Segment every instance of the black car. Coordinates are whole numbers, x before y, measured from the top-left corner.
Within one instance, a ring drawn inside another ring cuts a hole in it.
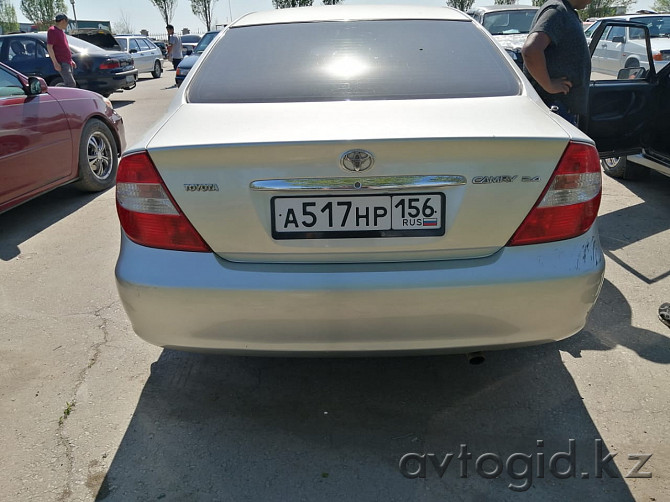
[[[67,37],[76,67],[74,71],[74,77],[79,87],[97,92],[104,96],[123,89],[131,89],[135,87],[138,73],[131,55],[125,52],[103,49],[87,42],[68,35]],[[38,76],[44,78],[48,85],[55,86],[62,83],[62,78],[55,69],[47,51],[47,32],[38,33],[23,33],[0,36],[0,61],[28,76]]]
[[[154,39],[151,39],[152,41],[161,51],[164,59],[168,57],[167,56],[168,52],[166,43],[163,41],[158,40]]]
[[[183,57],[191,54],[195,49],[195,48],[201,39],[201,35],[191,34],[181,35],[182,49],[182,53]]]

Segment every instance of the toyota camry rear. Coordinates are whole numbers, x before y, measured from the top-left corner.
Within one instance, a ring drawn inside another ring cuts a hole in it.
[[[122,158],[117,178],[117,206],[123,232],[116,272],[119,294],[137,335],[154,344],[178,349],[253,354],[364,354],[466,351],[534,344],[566,338],[582,329],[603,281],[604,261],[595,225],[601,194],[599,158],[591,139],[547,109],[518,70],[488,33],[459,11],[444,8],[327,6],[249,14],[231,25],[200,57],[162,121]]]

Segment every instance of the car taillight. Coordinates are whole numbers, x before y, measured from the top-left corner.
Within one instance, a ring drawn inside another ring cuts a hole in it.
[[[572,238],[587,232],[596,219],[600,203],[602,184],[599,157],[595,147],[587,144],[570,142],[542,195],[509,242],[510,246],[544,243]]]
[[[670,60],[670,51],[661,51],[653,53],[652,58],[655,61],[666,61]]]
[[[116,196],[117,210],[122,227],[128,238],[137,243],[149,247],[174,250],[205,252],[210,252],[211,250],[183,213],[169,192],[147,152],[141,152],[123,157],[120,162],[117,175]]]
[[[114,69],[122,67],[119,60],[112,59],[109,59],[104,62],[100,64],[100,69]]]

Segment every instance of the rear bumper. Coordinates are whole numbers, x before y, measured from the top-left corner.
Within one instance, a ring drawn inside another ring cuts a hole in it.
[[[252,354],[328,355],[442,352],[460,352],[537,344],[562,339],[580,331],[598,295],[604,275],[604,257],[594,228],[585,235],[571,240],[542,245],[505,248],[490,257],[480,259],[406,263],[342,264],[250,264],[226,262],[212,254],[165,251],[138,246],[124,236],[116,269],[117,286],[123,304],[137,334],[152,344],[176,349]]]
[[[138,73],[137,69],[130,70],[116,73],[100,74],[90,74],[81,76],[75,75],[78,85],[83,88],[97,92],[101,94],[108,94],[123,89],[131,89],[136,86]]]

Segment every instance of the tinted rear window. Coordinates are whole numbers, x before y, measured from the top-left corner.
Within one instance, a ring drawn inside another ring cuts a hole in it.
[[[424,20],[400,21],[324,22],[269,25],[232,28],[216,44],[193,76],[188,92],[188,100],[195,103],[316,101],[339,100],[420,99],[517,95],[520,91],[520,81],[496,46],[469,22]]]

